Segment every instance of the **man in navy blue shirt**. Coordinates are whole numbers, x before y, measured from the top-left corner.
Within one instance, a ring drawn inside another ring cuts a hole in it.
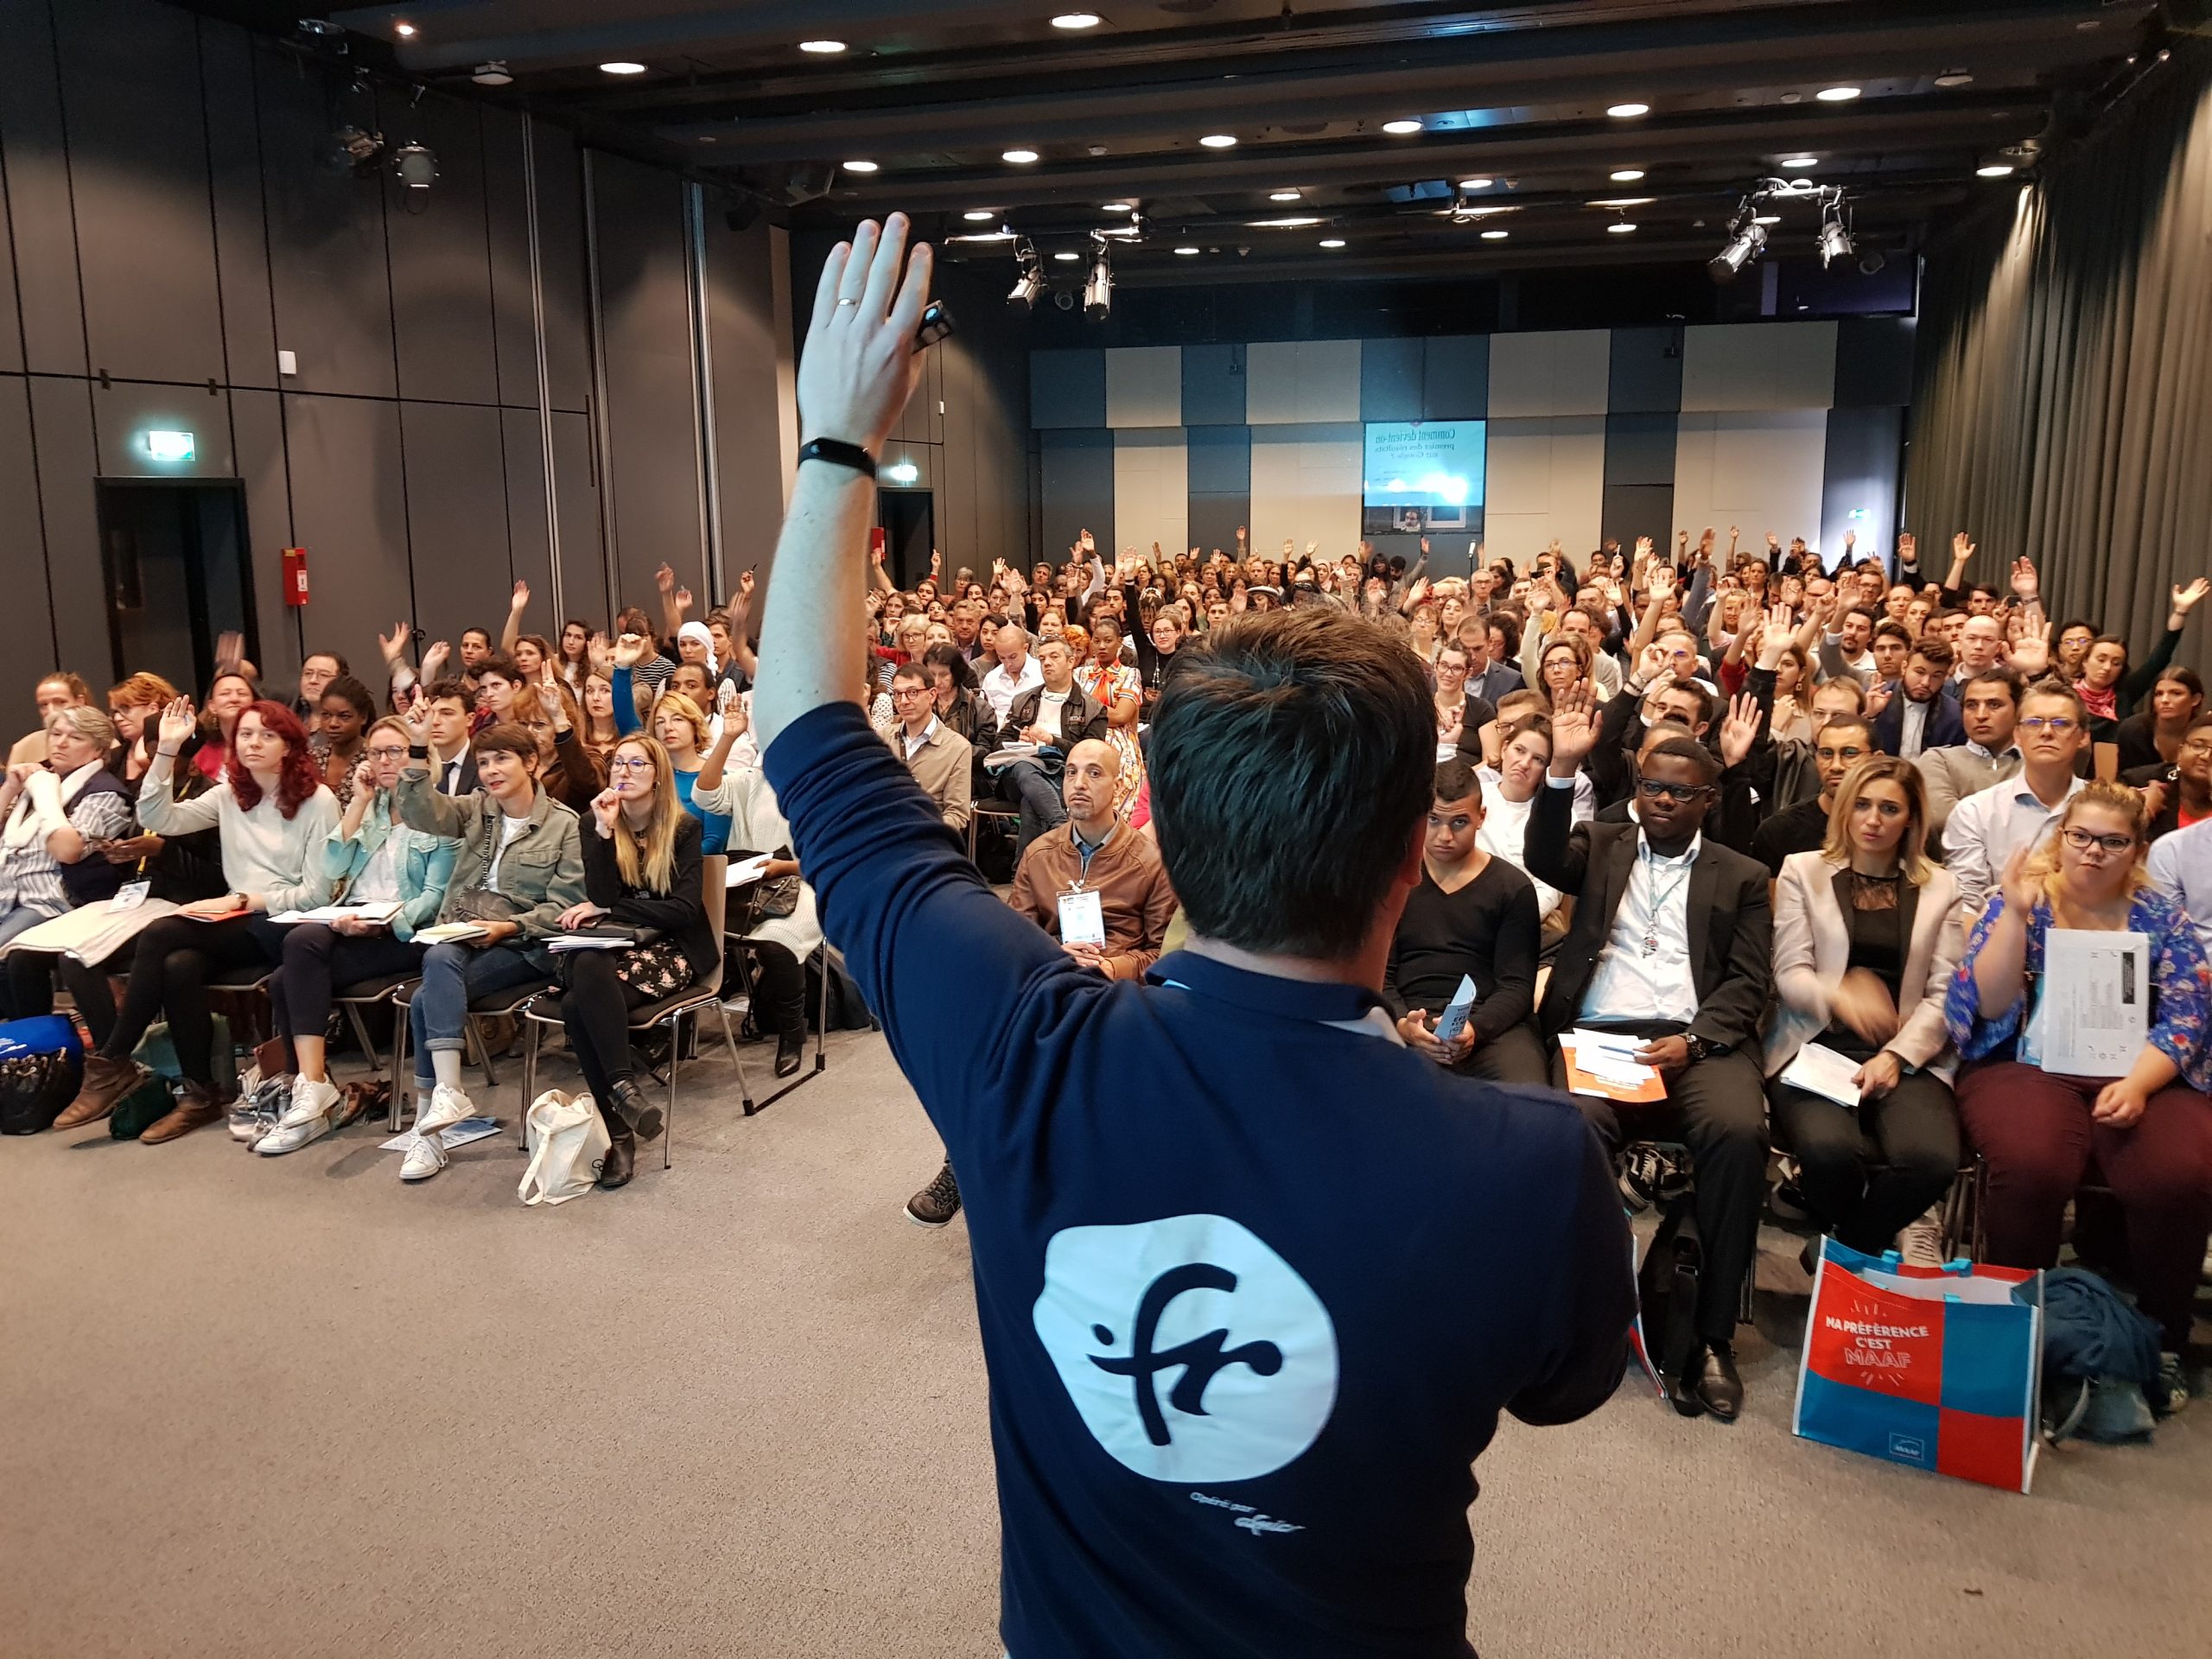
[[[1162,691],[1147,751],[1159,848],[1194,936],[1139,984],[1088,972],[985,887],[937,812],[849,699],[861,652],[872,462],[914,388],[931,261],[898,215],[832,252],[821,279],[798,380],[804,445],[771,586],[754,713],[773,784],[824,916],[960,1174],[968,1211],[1002,1518],[1001,1635],[1014,1659],[1465,1655],[1472,1468],[1505,1408],[1531,1424],[1568,1422],[1597,1408],[1619,1382],[1632,1306],[1629,1236],[1606,1158],[1568,1102],[1458,1078],[1402,1046],[1378,996],[1397,917],[1419,876],[1435,746],[1432,698],[1415,658],[1376,626],[1320,607],[1237,621]]]

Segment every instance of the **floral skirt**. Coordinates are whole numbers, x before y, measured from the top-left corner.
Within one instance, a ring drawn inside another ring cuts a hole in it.
[[[677,943],[672,939],[664,939],[609,952],[616,977],[626,987],[634,1002],[652,1002],[675,995],[691,983],[694,976],[690,963]],[[563,957],[564,967],[576,958],[571,954]]]

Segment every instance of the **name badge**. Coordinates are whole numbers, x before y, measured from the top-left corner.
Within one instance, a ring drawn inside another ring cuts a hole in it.
[[[110,900],[108,909],[111,912],[126,912],[139,906],[149,894],[150,882],[145,879],[124,884]]]
[[[1059,935],[1064,943],[1103,946],[1105,940],[1101,896],[1096,890],[1078,889],[1058,896]]]

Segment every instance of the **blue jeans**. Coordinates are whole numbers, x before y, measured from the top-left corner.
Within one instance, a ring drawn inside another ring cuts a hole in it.
[[[42,912],[25,906],[14,906],[0,917],[0,944],[4,944],[23,932],[52,918]]]
[[[548,977],[519,950],[504,944],[479,949],[458,942],[430,946],[423,958],[422,981],[410,1002],[409,1013],[417,1086],[427,1095],[435,1084],[429,1056],[435,1052],[464,1050],[467,1007],[473,998]]]
[[[1068,821],[1059,785],[1061,762],[1056,758],[1050,771],[1032,759],[1023,758],[1012,762],[999,772],[996,787],[1001,797],[1018,807],[1020,814],[1016,854],[1017,861],[1038,835]]]

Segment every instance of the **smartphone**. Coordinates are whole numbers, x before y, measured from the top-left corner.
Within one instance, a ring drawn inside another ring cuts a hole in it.
[[[949,308],[942,299],[933,299],[926,308],[918,328],[914,349],[918,352],[950,336],[956,332],[956,324]]]

